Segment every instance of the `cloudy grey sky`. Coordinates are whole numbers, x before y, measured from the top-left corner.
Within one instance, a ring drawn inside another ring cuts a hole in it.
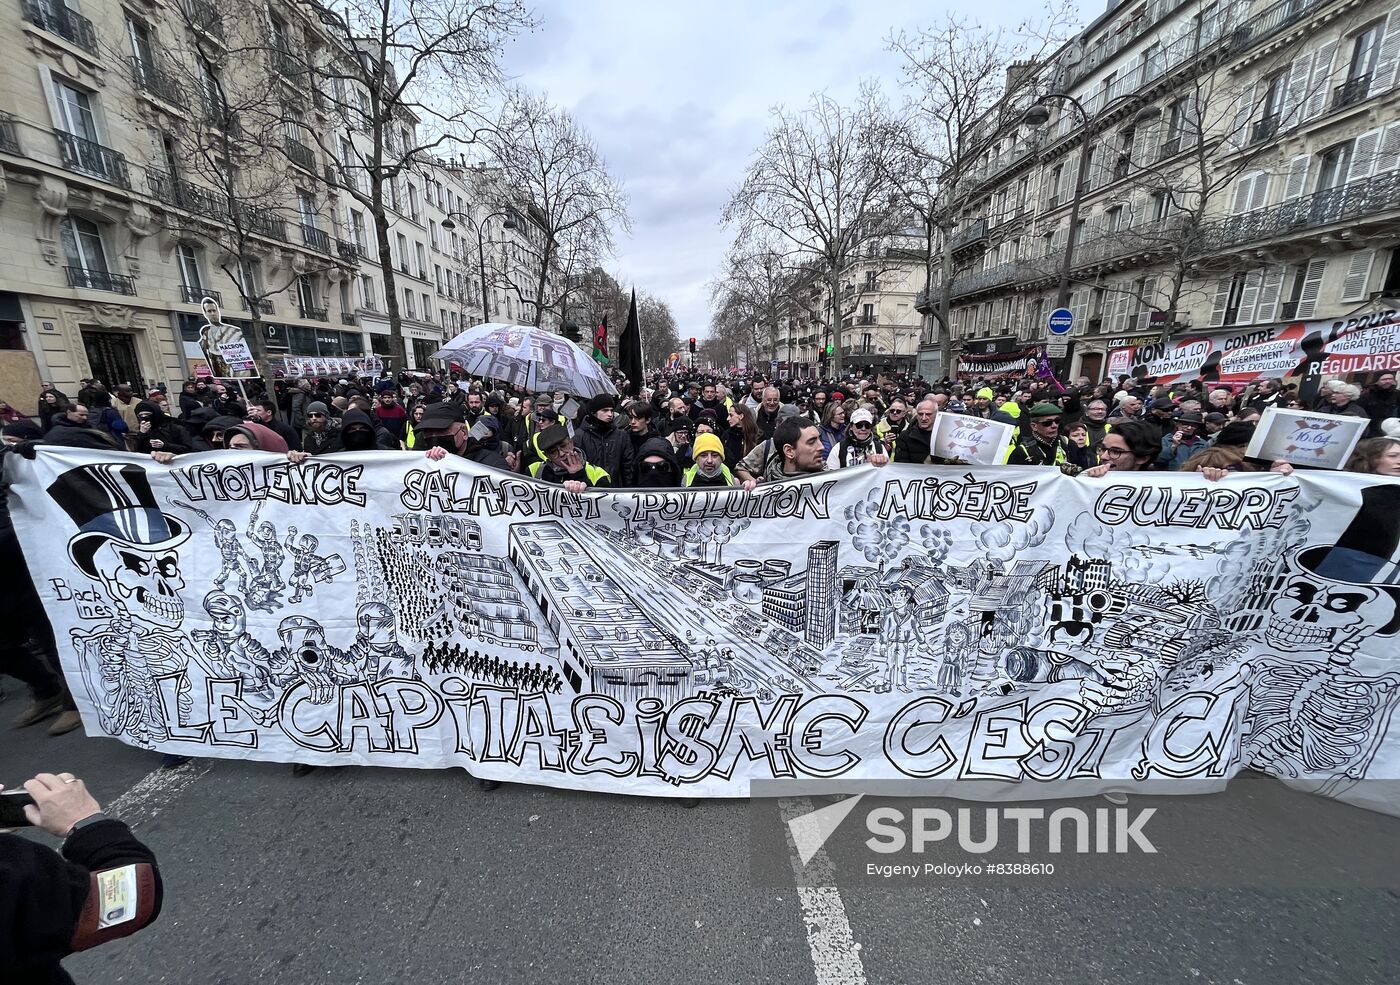
[[[528,88],[545,91],[589,129],[628,193],[634,232],[618,242],[617,258],[609,267],[624,280],[669,301],[683,337],[709,333],[708,282],[716,275],[730,238],[719,223],[721,212],[765,130],[770,107],[802,105],[812,92],[825,90],[839,99],[853,95],[861,78],[880,78],[892,94],[899,75],[898,59],[885,48],[892,29],[929,25],[942,15],[943,4],[905,0],[869,0],[865,3],[715,0],[541,0],[533,6],[543,24],[537,32],[514,42],[506,54],[506,69]],[[994,9],[1008,21],[1032,5],[1028,0],[1001,0]]]

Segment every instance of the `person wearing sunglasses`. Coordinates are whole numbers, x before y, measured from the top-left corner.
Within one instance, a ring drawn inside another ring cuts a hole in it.
[[[327,405],[320,401],[312,401],[307,406],[305,412],[306,425],[302,433],[302,449],[312,455],[324,454],[335,450],[338,443],[338,428],[330,417]]]
[[[876,436],[875,429],[876,414],[870,405],[863,405],[855,410],[851,415],[844,434],[838,442],[832,446],[827,456],[826,463],[828,469],[846,468],[864,464],[883,465],[889,461],[888,451],[884,442]]]
[[[1006,463],[1012,465],[1053,466],[1070,475],[1078,474],[1079,468],[1073,464],[1074,455],[1067,439],[1061,435],[1062,409],[1054,404],[1041,402],[1032,406],[1026,414],[1029,419],[1029,435],[1023,434],[1010,450]]]

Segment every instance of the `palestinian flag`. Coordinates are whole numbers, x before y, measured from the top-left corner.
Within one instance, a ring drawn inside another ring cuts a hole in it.
[[[607,330],[607,317],[605,314],[600,324],[594,330],[592,357],[600,364],[605,366],[610,364],[607,348],[608,343]]]

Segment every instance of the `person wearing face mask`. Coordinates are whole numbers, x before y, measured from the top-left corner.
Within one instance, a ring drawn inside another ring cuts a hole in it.
[[[712,433],[705,433],[697,436],[692,447],[694,464],[684,472],[683,485],[687,487],[702,486],[728,487],[736,484],[733,475],[724,463],[724,445],[718,436]]]
[[[665,438],[652,437],[644,441],[638,450],[637,467],[637,488],[674,488],[682,483],[682,468],[670,444]]]
[[[628,434],[615,426],[616,405],[614,396],[603,394],[590,399],[585,408],[585,420],[574,436],[575,443],[589,462],[605,470],[614,480],[614,486],[631,486],[636,478],[636,468],[632,442]]]
[[[356,409],[345,411],[332,451],[350,451],[397,450],[399,443],[387,430],[375,426],[366,412]]]
[[[150,401],[141,401],[136,406],[137,428],[133,443],[133,450],[140,454],[148,454],[153,451],[166,451],[177,454],[191,451],[187,430],[165,414],[157,403]]]

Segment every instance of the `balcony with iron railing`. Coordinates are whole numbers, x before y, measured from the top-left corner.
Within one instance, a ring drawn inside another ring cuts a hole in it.
[[[1097,230],[1081,234],[1071,258],[1073,270],[1078,270],[1115,261],[1150,254],[1174,253],[1184,255],[1192,251],[1185,212],[1176,214],[1159,219],[1113,230]]]
[[[183,0],[188,16],[190,25],[196,30],[212,36],[221,41],[225,38],[225,33],[222,15],[214,3],[209,0]]]
[[[309,172],[315,172],[315,159],[314,154],[310,148],[291,136],[284,136],[283,146],[285,154],[292,163]]]
[[[341,324],[349,326],[355,326],[357,323],[356,315],[352,312],[347,311],[343,311],[340,315],[340,320]]]
[[[238,205],[239,220],[248,232],[287,243],[286,222],[268,209],[244,203]]]
[[[329,322],[328,312],[327,308],[314,306],[303,301],[298,301],[298,307],[299,313],[303,319],[314,320],[325,322]]]
[[[1352,78],[1335,87],[1332,108],[1338,110],[1360,103],[1366,99],[1370,90],[1372,77],[1370,73]]]
[[[0,151],[17,155],[22,154],[22,149],[18,138],[17,123],[16,119],[12,114],[0,112]]]
[[[977,220],[955,234],[952,238],[950,245],[951,250],[955,252],[975,245],[986,238],[988,230],[988,221],[983,218]]]
[[[336,253],[339,258],[343,260],[353,262],[364,255],[363,250],[354,242],[339,238],[336,238]]]
[[[54,131],[58,144],[62,161],[66,167],[94,176],[127,189],[131,188],[127,161],[121,153],[97,143],[63,131]]]
[[[186,180],[172,177],[168,172],[151,170],[147,172],[147,183],[151,195],[166,204],[179,207],[211,220],[222,221],[228,218],[229,210],[226,198],[219,192],[196,185]]]
[[[327,254],[331,252],[330,237],[326,232],[307,223],[302,223],[301,228],[303,243],[308,247],[319,252]]]
[[[981,291],[1010,284],[1015,281],[1018,267],[1018,262],[1008,262],[981,271],[955,277],[952,283],[951,297],[960,297]]]
[[[1180,153],[1182,146],[1182,136],[1178,134],[1163,142],[1159,149],[1157,157],[1159,161],[1172,157]]]
[[[1400,212],[1400,169],[1346,185],[1321,190],[1278,205],[1213,221],[1202,229],[1199,250],[1203,253],[1212,253],[1252,243],[1275,240],[1342,223],[1355,226],[1366,220],[1381,221],[1387,213]]]
[[[116,274],[106,270],[72,266],[64,266],[69,286],[79,288],[111,292],[131,296],[136,294],[133,276]]]
[[[247,298],[240,298],[242,310],[251,311],[256,307],[261,314],[270,315],[274,314],[274,307],[273,303],[270,299],[264,298],[256,299],[252,302]]]
[[[215,290],[203,287],[186,285],[181,284],[180,291],[182,301],[187,304],[201,304],[204,298],[211,298],[222,307],[223,303],[221,293]]]
[[[873,314],[861,314],[856,319],[856,325],[861,326],[873,326],[878,324],[878,315]]]
[[[76,12],[58,3],[40,3],[33,0],[21,0],[22,16],[24,20],[69,42],[93,55],[98,54],[98,38],[91,21]]]
[[[273,69],[286,78],[295,80],[306,71],[306,64],[290,52],[274,45],[268,49],[270,62]]]
[[[144,58],[131,56],[130,60],[134,84],[149,96],[171,105],[183,108],[188,107],[188,98],[184,90],[176,80],[156,64]]]

